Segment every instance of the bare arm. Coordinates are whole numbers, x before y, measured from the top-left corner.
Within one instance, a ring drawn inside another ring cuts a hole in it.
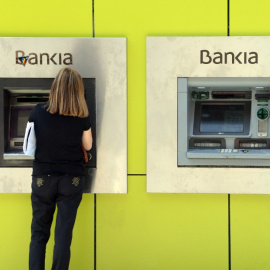
[[[84,148],[88,151],[92,148],[92,141],[93,143],[91,128],[90,129],[83,132],[82,140],[82,144]]]

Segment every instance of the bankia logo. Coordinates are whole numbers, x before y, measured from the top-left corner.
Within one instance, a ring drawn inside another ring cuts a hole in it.
[[[25,55],[25,52],[21,50],[17,50],[16,52],[15,50],[15,58],[16,64],[26,66],[26,64],[33,65],[73,65],[73,57],[71,53],[55,53],[51,54],[47,53],[39,53],[31,52],[27,55]]]
[[[208,50],[200,50],[200,64],[251,64],[258,64],[258,53],[254,51],[250,52],[229,52],[211,52]]]
[[[25,66],[28,60],[29,56],[24,56],[22,57],[18,57],[17,60],[21,65]]]

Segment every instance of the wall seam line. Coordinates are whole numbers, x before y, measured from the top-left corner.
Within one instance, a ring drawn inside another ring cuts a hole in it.
[[[229,270],[231,270],[231,198],[229,193],[228,195],[228,266]],[[227,0],[227,36],[230,36],[230,0]]]
[[[96,194],[94,194],[94,270],[98,269],[97,268],[97,251],[96,249],[97,245],[97,211]],[[92,33],[93,39],[95,36],[95,9],[94,0],[91,0],[92,8]]]

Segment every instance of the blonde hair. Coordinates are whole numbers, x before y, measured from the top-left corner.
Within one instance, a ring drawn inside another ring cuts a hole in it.
[[[47,111],[53,114],[58,112],[60,115],[81,117],[79,118],[87,117],[89,114],[87,105],[85,100],[84,91],[84,87],[82,79],[79,73],[73,69],[69,68],[62,68],[59,72],[54,80],[52,84],[50,93],[49,98],[49,105]]]

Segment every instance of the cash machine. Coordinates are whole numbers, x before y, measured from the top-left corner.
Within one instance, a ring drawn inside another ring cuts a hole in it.
[[[86,101],[89,110],[93,140],[93,146],[90,152],[92,157],[86,165],[85,176],[85,192],[102,193],[127,193],[127,165],[126,158],[127,154],[126,101],[127,90],[126,79],[126,38],[33,38],[19,37],[5,38],[1,37],[0,42],[0,169],[0,193],[31,193],[31,175],[33,158],[23,154],[23,141],[27,121],[30,114],[36,104],[47,102],[53,80],[61,68],[68,67],[72,68],[79,72],[83,79]]]
[[[0,109],[0,127],[1,137],[4,138],[0,146],[0,167],[27,167],[32,166],[33,158],[24,154],[22,149],[25,130],[28,118],[35,105],[39,103],[44,103],[48,101],[50,88],[54,78],[2,78],[0,81]],[[96,131],[96,110],[95,79],[88,78],[84,78],[85,96],[88,107],[91,120],[93,137],[95,137]],[[88,162],[87,167],[96,168],[96,144],[94,139],[93,143],[93,147],[91,150],[92,159]]]
[[[178,166],[251,166],[255,167],[266,166],[270,166],[270,138],[269,111],[270,89],[270,78],[239,78],[227,77],[225,78],[178,78]]]
[[[270,194],[269,170],[270,166],[270,71],[269,67],[270,61],[269,49],[270,45],[270,37],[238,37],[193,37],[147,37],[147,192],[184,193],[265,194]]]

